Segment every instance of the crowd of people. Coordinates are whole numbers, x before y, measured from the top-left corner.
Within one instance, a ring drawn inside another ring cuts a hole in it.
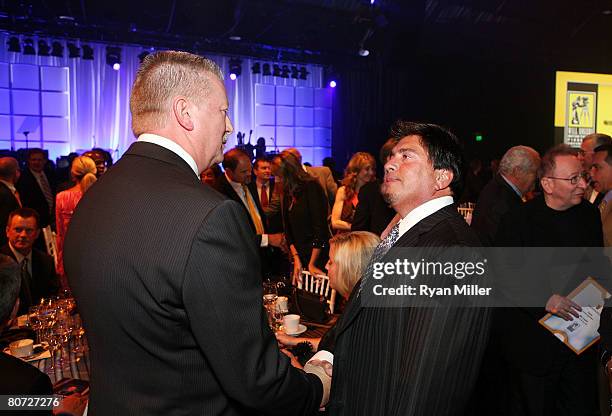
[[[465,171],[460,139],[441,126],[400,120],[394,123],[379,155],[385,178],[376,178],[376,158],[361,151],[352,156],[341,179],[328,166],[306,166],[297,148],[253,160],[241,148],[223,149],[233,127],[227,115],[228,102],[220,70],[212,61],[189,53],[166,51],[147,55],[138,72],[130,100],[133,133],[138,139],[112,168],[99,152],[73,158],[70,181],[56,196],[56,183],[45,171],[45,153],[31,148],[24,173],[14,158],[0,158],[0,195],[8,242],[1,251],[16,260],[19,266],[0,258],[0,266],[21,270],[21,289],[0,297],[0,323],[12,319],[17,296],[21,313],[40,296],[63,287],[73,289],[91,345],[91,379],[90,414],[316,414],[323,406],[329,415],[601,415],[598,371],[612,371],[612,311],[605,306],[601,316],[601,341],[578,356],[538,323],[547,311],[568,321],[577,317],[582,308],[568,297],[569,291],[551,291],[542,307],[485,308],[481,307],[396,307],[391,303],[370,303],[374,264],[403,260],[404,248],[425,247],[436,256],[446,247],[603,247],[612,245],[612,139],[603,133],[586,136],[579,150],[558,144],[542,154],[525,145],[510,147],[490,171],[474,161]],[[328,275],[332,287],[346,300],[341,316],[322,339],[301,339],[271,332],[262,303],[262,280],[290,276],[295,285],[304,269],[315,275]],[[57,270],[46,253],[34,248],[40,229],[56,221]],[[307,340],[318,353],[302,367],[284,348]],[[457,202],[475,202],[471,225],[458,213]]]

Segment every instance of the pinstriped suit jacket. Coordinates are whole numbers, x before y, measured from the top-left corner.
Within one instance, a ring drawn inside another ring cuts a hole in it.
[[[175,154],[155,144],[135,142],[126,153],[83,197],[74,215],[65,243],[65,267],[81,312],[91,346],[91,395],[89,409],[90,415],[213,415],[308,414],[316,410],[321,398],[321,384],[317,378],[292,368],[286,356],[279,352],[275,338],[269,329],[263,308],[260,269],[255,238],[242,207],[201,183],[186,163]]]
[[[354,290],[344,315],[338,323],[330,404],[330,415],[397,416],[429,416],[462,415],[475,382],[488,337],[490,312],[479,308],[434,308],[362,307],[360,297]],[[458,213],[452,204],[440,210],[419,222],[399,239],[394,247],[479,246],[478,238]],[[392,249],[381,261],[395,261]]]

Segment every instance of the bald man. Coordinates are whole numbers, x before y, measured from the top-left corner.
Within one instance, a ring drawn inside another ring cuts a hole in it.
[[[11,157],[2,157],[0,160],[0,230],[4,230],[6,227],[9,213],[21,207],[21,203],[15,185],[20,175],[19,165],[16,159]],[[5,232],[0,232],[0,246],[6,244],[7,240]]]

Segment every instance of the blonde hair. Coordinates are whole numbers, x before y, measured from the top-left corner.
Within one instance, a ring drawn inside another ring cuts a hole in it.
[[[71,174],[79,186],[82,193],[84,193],[95,183],[97,179],[96,174],[96,166],[94,161],[90,157],[84,156],[77,156],[73,161],[71,167]]]
[[[336,235],[329,241],[330,245],[334,250],[332,261],[337,264],[337,271],[336,278],[334,282],[335,289],[344,297],[348,298],[354,287],[361,277],[376,247],[380,243],[380,238],[371,232],[363,231],[353,231],[355,232],[341,233]]]
[[[169,101],[179,95],[201,102],[202,99],[207,97],[210,91],[210,76],[212,75],[223,81],[223,76],[221,70],[217,64],[206,58],[186,52],[170,51],[161,51],[146,56],[138,70],[136,78],[130,95],[130,109],[132,117],[132,129],[135,136],[161,128],[165,125],[169,106]]]
[[[345,170],[345,175],[342,183],[345,187],[346,200],[352,198],[356,190],[357,182],[357,177],[360,171],[367,166],[372,166],[374,170],[376,166],[375,158],[370,154],[366,152],[356,152],[351,158]],[[375,181],[375,178],[371,179]]]

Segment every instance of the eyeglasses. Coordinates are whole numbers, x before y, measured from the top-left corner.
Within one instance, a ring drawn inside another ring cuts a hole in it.
[[[581,178],[582,179],[588,183],[590,179],[589,173],[585,172],[581,172],[580,174],[572,176],[573,177],[568,178],[564,178],[556,177],[546,176],[546,178],[561,180],[569,181],[572,185],[577,185]]]

